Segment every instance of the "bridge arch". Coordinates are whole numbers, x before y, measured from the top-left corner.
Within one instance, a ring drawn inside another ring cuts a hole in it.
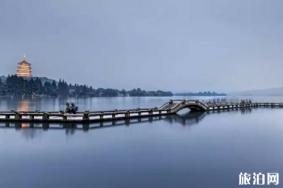
[[[204,104],[200,102],[189,102],[187,103],[182,103],[177,107],[174,109],[175,114],[176,113],[177,113],[182,110],[185,109],[190,109],[191,112],[196,112],[207,111],[207,106]]]

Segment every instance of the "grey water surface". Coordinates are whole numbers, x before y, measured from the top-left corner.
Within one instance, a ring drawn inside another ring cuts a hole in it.
[[[153,118],[116,125],[99,125],[98,128],[76,129],[76,125],[59,129],[16,128],[12,123],[0,123],[0,188],[47,188],[51,187],[68,188],[160,188],[222,188],[239,187],[238,177],[240,172],[260,172],[264,173],[271,172],[277,172],[283,175],[283,109],[269,108],[259,108],[250,110],[238,110],[215,113],[194,113],[184,112],[178,115],[157,118]],[[50,111],[63,110],[66,101],[76,102],[80,110],[106,110],[130,108],[160,106],[171,98],[160,98],[149,97],[141,98],[121,98],[62,99],[0,99],[0,110],[35,110]],[[277,97],[261,97],[254,100],[264,101],[283,102],[283,98]]]

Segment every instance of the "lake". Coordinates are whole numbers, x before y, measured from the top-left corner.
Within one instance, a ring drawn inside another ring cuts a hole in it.
[[[259,108],[250,110],[238,110],[215,113],[189,113],[184,112],[178,115],[156,118],[151,118],[140,121],[133,120],[129,123],[123,123],[116,124],[108,123],[96,125],[88,129],[76,129],[76,125],[60,129],[14,128],[12,123],[1,123],[0,127],[0,187],[7,188],[47,188],[51,187],[70,188],[76,187],[87,188],[176,188],[228,188],[239,187],[239,172],[260,172],[264,173],[273,172],[283,174],[283,109]],[[49,111],[64,110],[66,101],[76,102],[80,110],[105,110],[160,106],[171,99],[167,97],[147,97],[143,98],[135,97],[116,98],[61,99],[3,99],[0,99],[0,110],[41,110]],[[253,99],[258,101],[283,102],[283,97],[261,97]]]

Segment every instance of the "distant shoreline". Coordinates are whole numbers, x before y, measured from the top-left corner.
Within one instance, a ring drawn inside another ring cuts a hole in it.
[[[185,96],[226,96],[226,93],[219,93],[212,91],[196,92],[192,92],[174,93],[170,91],[156,90],[144,90],[139,88],[135,88],[130,90],[121,89],[105,88],[95,88],[91,86],[76,84],[70,84],[63,80],[58,81],[44,77],[35,77],[27,78],[19,77],[15,75],[9,75],[0,77],[0,97],[14,97],[21,98],[25,97],[38,98],[53,97],[51,98],[62,97],[78,98],[101,97],[162,97]]]
[[[76,98],[80,99],[87,98],[163,98],[167,97],[171,98],[176,97],[224,97],[229,95],[181,95],[163,96],[93,96],[95,97],[87,96],[82,96],[78,97],[74,96],[38,96],[14,96],[8,95],[6,96],[0,95],[0,99],[9,99],[7,98],[14,99],[48,99],[46,98],[53,99],[57,99],[72,98]]]
[[[227,96],[227,94],[225,93],[220,93],[208,91],[204,92],[196,92],[180,93],[175,93],[174,96]]]

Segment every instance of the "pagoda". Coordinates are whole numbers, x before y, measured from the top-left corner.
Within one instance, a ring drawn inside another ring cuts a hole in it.
[[[22,60],[23,61],[21,61],[18,63],[16,75],[19,77],[28,78],[32,77],[32,70],[31,65],[27,60],[25,55]]]

